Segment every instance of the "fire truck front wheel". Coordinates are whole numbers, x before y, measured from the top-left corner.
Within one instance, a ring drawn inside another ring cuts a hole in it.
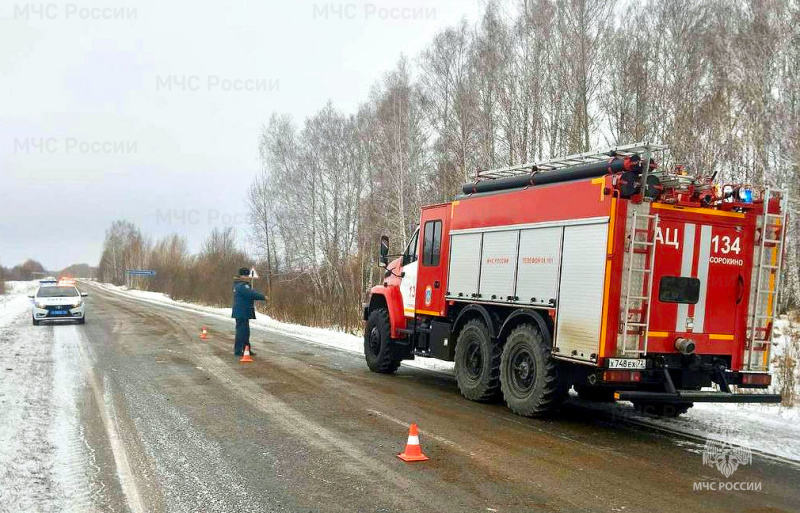
[[[458,386],[463,396],[470,400],[483,402],[492,400],[498,397],[500,393],[500,363],[502,348],[496,343],[492,341],[487,327],[483,321],[478,319],[468,321],[458,335],[455,353],[455,374]]]
[[[385,308],[377,308],[370,313],[365,331],[364,348],[366,362],[371,371],[379,373],[392,374],[399,368],[401,361],[393,357],[390,345],[390,319],[388,310]]]
[[[508,337],[502,354],[501,371],[502,392],[507,405],[512,412],[524,416],[535,416],[547,413],[555,408],[567,397],[569,385],[560,374],[559,364],[551,355],[551,349],[545,342],[541,332],[536,326],[524,324],[515,328]]]

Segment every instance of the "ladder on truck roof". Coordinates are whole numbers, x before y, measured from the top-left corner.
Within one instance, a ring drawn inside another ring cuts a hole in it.
[[[631,220],[628,245],[626,285],[624,295],[622,299],[622,316],[621,351],[623,355],[646,355],[647,351],[653,283],[653,275],[655,252],[655,236],[659,223],[659,214],[643,214],[634,209]],[[644,240],[641,240],[640,234],[644,235]]]
[[[642,142],[632,144],[615,146],[606,149],[575,154],[563,157],[558,157],[546,160],[528,163],[492,170],[477,171],[476,176],[478,180],[496,179],[529,174],[534,171],[545,172],[573,166],[601,161],[605,161],[614,156],[620,156],[643,155],[645,173],[649,170],[649,163],[653,152],[666,150],[667,146]]]
[[[769,330],[774,325],[781,275],[788,204],[786,191],[766,188],[764,194],[762,228],[760,244],[755,248],[755,263],[753,273],[755,280],[751,286],[755,293],[748,319],[748,338],[745,351],[743,369],[747,371],[767,371],[769,367],[770,347],[772,340],[772,334]],[[770,200],[780,197],[780,214],[769,213]],[[765,255],[770,261],[765,262]],[[774,234],[774,238],[768,237]]]

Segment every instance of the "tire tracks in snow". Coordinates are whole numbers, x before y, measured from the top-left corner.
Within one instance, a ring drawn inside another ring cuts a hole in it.
[[[124,443],[119,433],[117,418],[109,387],[102,387],[93,369],[94,365],[94,359],[91,355],[84,335],[75,330],[76,340],[76,345],[80,354],[85,378],[90,389],[105,430],[112,452],[120,485],[125,496],[128,506],[133,513],[143,513],[147,512],[137,486]]]
[[[366,478],[381,476],[382,482],[392,484],[395,489],[391,492],[398,504],[413,502],[416,510],[421,511],[435,508],[434,502],[419,500],[413,492],[418,489],[413,482],[387,465],[378,462],[336,433],[313,421],[274,395],[265,390],[255,383],[237,374],[229,368],[227,364],[217,356],[197,353],[193,357],[204,370],[215,377],[218,381],[251,404],[269,416],[270,420],[274,422],[287,432],[299,435],[314,448],[329,453],[338,453],[344,455],[342,466],[346,470]]]
[[[54,362],[53,385],[53,397],[59,406],[52,430],[52,435],[56,449],[54,457],[54,473],[61,487],[65,509],[71,511],[99,511],[107,508],[104,502],[106,486],[102,479],[101,471],[96,461],[95,450],[87,439],[77,402],[84,385],[80,372],[82,365],[78,341],[77,326],[53,326],[53,350]]]
[[[58,487],[53,478],[52,469],[55,448],[50,439],[49,433],[53,420],[53,402],[51,392],[53,377],[53,364],[51,359],[41,358],[31,353],[30,349],[38,350],[45,346],[46,339],[44,330],[30,335],[23,334],[24,327],[23,316],[14,319],[7,333],[16,333],[16,337],[4,337],[1,350],[3,373],[0,379],[0,406],[4,412],[0,424],[0,511],[54,511],[60,509]],[[11,346],[24,341],[25,349]]]
[[[81,328],[75,325],[52,325],[32,326],[28,316],[28,301],[16,305],[18,312],[3,312],[12,320],[2,328],[0,336],[0,408],[4,412],[0,419],[0,512],[37,511],[78,511],[82,512],[113,511],[112,506],[107,503],[105,477],[97,462],[96,449],[89,440],[84,425],[79,401],[87,385],[91,386],[93,398],[98,401],[97,388],[91,361],[83,347]],[[130,480],[122,484],[133,513],[145,511],[130,485]],[[98,404],[113,449],[115,448],[113,427],[109,430],[108,404],[102,402]],[[117,445],[114,455],[117,461],[120,451]]]
[[[66,334],[76,326],[31,326],[25,302],[13,321],[4,327],[0,347],[0,358],[3,363],[3,372],[0,376],[0,405],[4,412],[0,427],[0,511],[76,511],[87,512],[108,510],[103,504],[105,486],[100,477],[100,468],[96,465],[94,450],[86,439],[80,417],[77,399],[83,387],[78,351],[73,338]]]

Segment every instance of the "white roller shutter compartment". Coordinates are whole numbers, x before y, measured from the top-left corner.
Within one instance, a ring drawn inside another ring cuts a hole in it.
[[[455,234],[451,236],[450,259],[448,282],[448,297],[473,298],[473,295],[478,293],[481,253],[482,233],[468,233],[466,234]]]
[[[592,355],[598,352],[602,320],[608,223],[564,227],[563,246],[557,316],[556,345],[560,356],[576,359],[590,361]]]

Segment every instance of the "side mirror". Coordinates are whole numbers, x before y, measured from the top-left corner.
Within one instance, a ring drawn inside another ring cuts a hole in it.
[[[29,298],[32,299],[34,298],[34,295],[32,294],[30,294],[26,296]]]
[[[379,265],[382,267],[386,267],[388,264],[389,242],[389,237],[383,234],[380,239],[380,254]]]
[[[81,292],[81,297],[85,297],[89,296],[89,293],[85,292]]]

